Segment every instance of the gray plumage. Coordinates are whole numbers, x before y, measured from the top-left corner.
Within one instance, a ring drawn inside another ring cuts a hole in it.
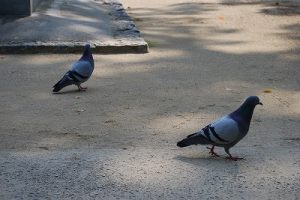
[[[94,69],[94,62],[90,46],[88,43],[84,48],[84,52],[79,60],[72,64],[71,69],[63,76],[61,80],[56,83],[53,87],[53,92],[58,92],[63,88],[70,85],[74,85],[73,84],[77,86],[79,90],[85,90],[86,88],[81,86],[81,84],[89,79]]]
[[[239,142],[248,132],[253,113],[255,106],[259,104],[262,105],[262,104],[257,96],[249,96],[245,101],[238,109],[231,113],[215,121],[203,128],[199,131],[195,133],[188,136],[184,139],[178,142],[176,146],[183,147],[192,145],[203,144],[203,145],[208,144],[212,145],[210,153],[213,155],[219,156],[214,152],[214,146],[224,147],[225,151],[229,156],[228,158],[234,160],[240,159],[238,157],[234,157],[230,154],[229,149]]]

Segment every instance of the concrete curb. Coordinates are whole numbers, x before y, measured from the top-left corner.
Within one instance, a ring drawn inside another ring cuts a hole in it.
[[[83,42],[49,42],[45,43],[41,42],[36,42],[32,43],[8,44],[0,44],[0,54],[26,54],[47,53],[82,53],[83,46],[87,43]],[[99,42],[90,42],[92,48],[92,52],[96,54],[112,54],[133,53],[148,53],[148,46],[146,42],[142,41],[136,42],[121,41],[113,44],[107,44]]]
[[[81,53],[83,47],[87,42],[91,44],[92,49],[93,53],[98,54],[111,54],[134,53],[148,53],[148,45],[144,39],[141,36],[140,32],[137,28],[132,20],[128,15],[122,5],[118,0],[97,0],[104,6],[109,10],[109,14],[113,24],[112,30],[113,38],[108,41],[86,41],[88,42],[78,41],[67,42],[61,41],[30,41],[18,42],[0,43],[0,54],[24,54],[47,53]]]

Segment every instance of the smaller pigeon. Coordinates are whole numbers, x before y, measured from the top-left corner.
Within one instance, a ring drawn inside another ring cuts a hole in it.
[[[89,79],[94,69],[94,62],[90,46],[89,44],[86,44],[84,48],[84,52],[79,60],[72,64],[71,69],[63,76],[61,80],[56,83],[53,87],[53,92],[58,92],[63,88],[70,85],[76,85],[80,91],[85,90],[88,88],[86,87],[82,87],[81,84]]]
[[[238,157],[234,157],[230,154],[229,149],[239,142],[248,132],[252,116],[255,108],[257,104],[263,105],[257,96],[249,96],[244,102],[238,109],[231,113],[213,122],[197,132],[187,136],[188,137],[178,142],[177,145],[179,147],[183,147],[200,144],[204,145],[209,144],[213,146],[211,148],[207,147],[211,151],[209,152],[211,155],[220,156],[214,152],[215,146],[224,147],[225,151],[229,156],[228,159],[234,160],[243,159]]]

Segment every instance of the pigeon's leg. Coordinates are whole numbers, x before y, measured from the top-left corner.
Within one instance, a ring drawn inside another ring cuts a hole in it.
[[[215,146],[214,144],[211,148],[209,147],[206,148],[211,150],[210,151],[209,154],[213,155],[214,156],[221,157],[216,153],[214,151]]]
[[[229,150],[230,149],[225,147],[225,149],[224,147],[225,151],[229,156],[225,158],[227,159],[236,161],[239,160],[244,159],[239,157],[234,157],[230,154]]]
[[[77,85],[79,91],[84,91],[88,88],[87,87],[83,87],[79,84],[80,85]]]

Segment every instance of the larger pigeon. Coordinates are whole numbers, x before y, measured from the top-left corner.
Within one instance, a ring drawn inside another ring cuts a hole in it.
[[[81,84],[89,79],[94,69],[94,62],[90,46],[89,44],[86,44],[84,48],[84,52],[79,60],[72,64],[71,69],[63,76],[61,80],[56,83],[53,87],[53,92],[58,92],[63,88],[70,85],[74,85],[73,84],[77,86],[79,90],[84,90],[88,89],[86,87],[82,87]]]
[[[244,102],[238,109],[231,113],[217,120],[206,126],[199,131],[188,136],[184,139],[178,142],[177,146],[181,147],[185,147],[187,146],[200,144],[204,145],[209,144],[213,146],[210,148],[210,155],[220,156],[214,152],[215,146],[224,147],[225,151],[229,156],[228,159],[234,160],[243,159],[238,157],[234,157],[230,154],[229,149],[239,142],[248,132],[254,109],[258,104],[262,105],[262,104],[257,96],[249,96]]]

